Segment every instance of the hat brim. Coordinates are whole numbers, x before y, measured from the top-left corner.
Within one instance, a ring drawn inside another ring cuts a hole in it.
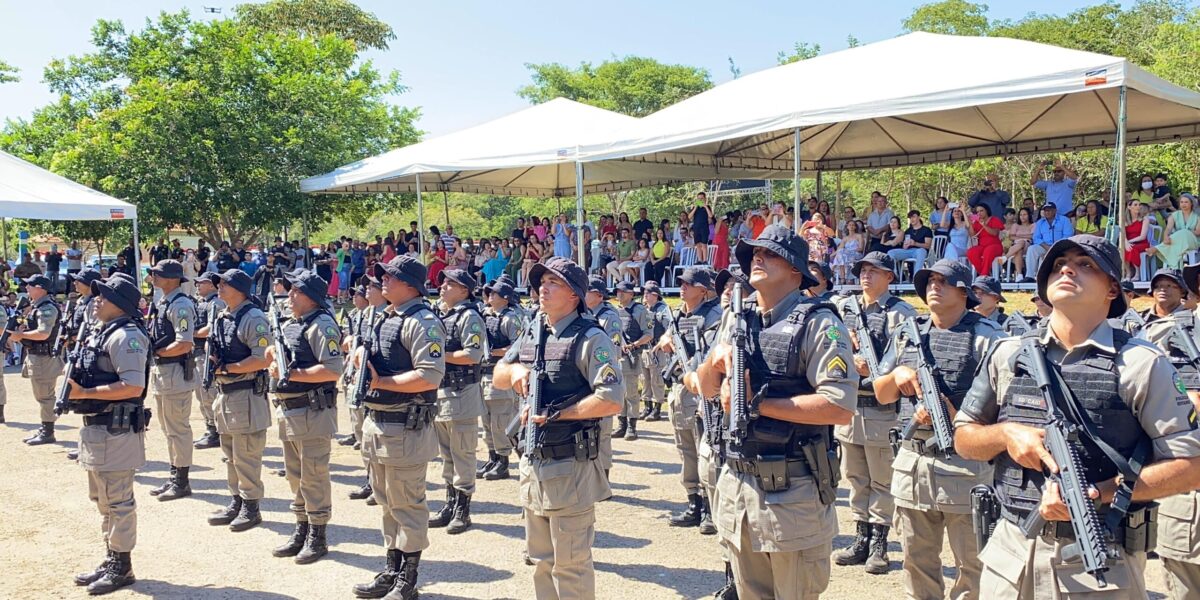
[[[460,277],[459,274],[469,277],[465,271],[457,270],[448,271],[444,270],[438,273],[438,284],[441,285],[447,278],[453,282],[466,288],[468,296],[474,296],[474,290],[475,282]]]
[[[921,300],[927,304],[927,290],[929,279],[933,273],[941,274],[946,277],[946,274],[931,267],[919,269],[913,277],[913,284]],[[975,294],[971,286],[955,285],[959,289],[963,289],[966,293],[966,306],[968,310],[975,308],[979,303],[978,297]]]
[[[1184,280],[1187,285],[1187,289],[1191,291],[1192,294],[1200,295],[1200,285],[1198,285],[1198,278],[1200,278],[1200,263],[1184,266],[1182,270]],[[1136,289],[1133,293],[1137,294]]]
[[[1038,270],[1036,282],[1038,296],[1049,305],[1053,306],[1048,297],[1047,290],[1048,279],[1053,268],[1053,264],[1058,257],[1072,249],[1078,249],[1093,259],[1109,277],[1119,284],[1120,278],[1120,265],[1113,265],[1104,254],[1095,251],[1068,238],[1060,240],[1054,243],[1044,256]],[[1110,304],[1107,318],[1118,318],[1126,312],[1128,306],[1123,290]]]
[[[1162,273],[1152,276],[1150,282],[1151,290],[1153,290],[1154,285],[1157,280],[1164,278],[1168,279],[1184,290],[1185,294],[1190,290],[1186,283],[1186,279],[1166,274]]]
[[[105,282],[100,280],[95,280],[89,284],[93,295],[98,295],[104,298],[106,302],[111,302],[120,308],[128,315],[133,316],[139,312],[137,302],[132,303],[123,297],[111,286]]]
[[[856,262],[852,265],[851,272],[854,277],[858,278],[860,275],[862,267],[866,265],[870,265],[882,270],[892,273],[893,279],[895,278],[895,271],[880,260],[863,258]]]
[[[382,282],[382,278],[385,274],[393,278],[401,281],[415,288],[422,297],[428,293],[423,281],[419,281],[405,273],[398,268],[386,263],[376,263],[374,267],[373,273],[374,278]]]
[[[212,283],[218,285],[222,283],[232,287],[239,292],[247,296],[251,295],[253,288],[253,281],[236,281],[222,274],[214,274],[217,280]]]
[[[297,288],[319,306],[328,309],[333,307],[326,297],[328,285],[322,287],[326,289],[317,290],[311,289],[311,286],[305,285],[303,281],[295,274],[289,272],[283,274],[282,279],[286,280],[293,288]]]
[[[805,289],[820,285],[819,281],[807,271],[808,256],[799,257],[783,246],[771,240],[744,240],[739,241],[735,249],[735,255],[742,270],[748,277],[751,272],[751,262],[754,248],[759,247],[765,248],[787,260],[793,267],[801,273],[802,279],[799,289]]]
[[[990,289],[980,286],[976,286],[972,285],[972,291],[981,290],[986,293],[990,295],[994,295],[998,297],[998,303],[1006,303],[1006,299],[1001,292],[994,291]],[[979,293],[975,293],[976,297],[978,297]]]
[[[578,310],[581,312],[585,310],[586,304],[585,296],[590,287],[580,287],[558,273],[551,270],[543,263],[537,263],[530,269],[528,277],[530,297],[534,296],[536,290],[540,287],[542,278],[547,274],[552,274],[563,279],[571,289],[578,299]]]

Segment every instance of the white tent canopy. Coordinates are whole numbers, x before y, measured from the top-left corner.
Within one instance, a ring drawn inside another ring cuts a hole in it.
[[[54,220],[132,220],[137,218],[137,206],[119,200],[58,175],[12,155],[0,151],[0,217]]]
[[[761,71],[734,80],[648,116],[602,143],[581,147],[588,170],[601,168],[587,161],[618,161],[605,167],[615,173],[626,167],[642,170],[657,165],[689,165],[709,178],[761,177],[764,172],[791,177],[793,150],[799,128],[802,170],[838,170],[915,165],[1023,153],[1066,152],[1113,147],[1118,128],[1120,88],[1127,88],[1127,144],[1160,143],[1200,137],[1200,95],[1158,78],[1125,59],[1013,39],[912,33],[904,36]]]
[[[341,167],[330,173],[305,179],[300,182],[301,192],[364,194],[414,192],[419,181],[422,192],[443,191],[504,195],[555,197],[573,197],[577,194],[576,169],[577,147],[581,144],[598,142],[636,123],[637,119],[562,98],[558,98],[474,127],[400,148]],[[673,170],[657,167],[639,168],[635,167],[618,171],[605,168],[590,169],[584,174],[583,191],[590,194],[626,190],[693,178],[690,169]],[[702,170],[696,170],[695,177],[703,177]]]

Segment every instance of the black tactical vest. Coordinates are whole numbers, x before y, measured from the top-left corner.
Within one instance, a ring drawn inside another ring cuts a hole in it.
[[[977,313],[967,311],[955,326],[949,329],[942,329],[932,326],[929,315],[923,315],[916,318],[917,329],[922,333],[922,343],[926,344],[934,362],[932,371],[940,391],[956,409],[960,409],[962,401],[972,384],[980,358],[975,354],[975,325],[984,319]],[[919,361],[917,348],[906,347],[897,358],[897,364],[915,368]],[[904,404],[901,411],[903,419],[911,418],[917,401],[914,397]]]
[[[375,323],[370,335],[371,345],[370,363],[380,376],[392,376],[413,370],[413,361],[409,349],[404,346],[401,334],[405,320],[416,316],[423,312],[432,312],[428,306],[419,302],[410,306],[401,312],[389,314]],[[367,394],[365,402],[382,405],[433,404],[436,400],[436,390],[428,390],[417,393],[406,393],[377,389],[370,389]]]
[[[639,339],[643,336],[643,331],[640,325],[634,317],[634,312],[641,304],[635,301],[631,303],[628,307],[623,307],[618,313],[621,322],[622,332],[627,343],[631,343]]]
[[[879,310],[869,312],[864,306],[863,310],[864,324],[870,336],[870,340],[876,357],[881,357],[887,348],[891,334],[888,327],[888,313],[894,306],[900,302],[899,298],[889,295]]]
[[[836,317],[836,308],[830,303],[812,298],[804,298],[788,314],[765,329],[753,298],[746,302],[745,311],[748,327],[747,361],[751,376],[749,394],[757,394],[761,390],[764,398],[787,397],[813,393],[814,389],[797,362],[801,354],[801,346],[810,316],[820,311],[828,311]],[[802,446],[821,440],[828,446],[831,440],[829,426],[799,424],[760,416],[750,421],[747,438],[741,444],[730,439],[727,451],[729,458],[754,461],[758,456],[787,456],[791,458],[804,458]]]
[[[512,345],[512,341],[504,332],[502,327],[504,318],[508,317],[515,318],[514,310],[510,304],[498,313],[489,312],[485,319],[485,326],[489,347],[494,350],[505,349]]]
[[[1172,333],[1164,341],[1167,356],[1180,375],[1180,379],[1188,390],[1200,390],[1200,372],[1189,360],[1185,349],[1180,347],[1175,341],[1175,337]],[[1195,325],[1194,318],[1190,311],[1177,311],[1169,317],[1174,319],[1178,328],[1187,336],[1192,337]]]
[[[70,330],[76,338],[81,339],[88,333],[82,329],[84,324],[88,322],[94,296],[90,295],[85,297],[81,297],[76,304],[72,315],[70,315]]]
[[[666,304],[661,301],[649,309],[652,317],[653,332],[652,330],[653,342],[656,343],[665,334],[666,328],[663,322],[663,312],[665,311],[669,318],[670,311]]]
[[[250,310],[257,308],[252,302],[247,302],[230,318],[226,316],[221,316],[214,325],[210,337],[214,342],[220,362],[228,364],[240,362],[252,354],[251,348],[244,343],[237,334],[241,321]]]
[[[24,340],[20,342],[30,354],[48,355],[52,352],[53,346],[59,330],[63,326],[61,311],[57,304],[48,295],[32,306],[27,322],[27,331],[34,331],[39,327],[38,314],[41,307],[45,305],[51,306],[56,314],[55,323],[46,339],[40,341]]]
[[[292,360],[289,368],[307,368],[319,364],[316,354],[308,342],[306,332],[319,317],[328,313],[319,309],[313,311],[302,320],[291,319],[283,327],[283,339]],[[288,394],[307,392],[311,390],[326,387],[331,388],[336,386],[336,382],[304,383],[289,380],[288,385],[276,387],[275,392]]]
[[[719,323],[719,300],[713,299],[702,303],[692,312],[686,315],[681,311],[675,316],[675,327],[683,342],[685,354],[690,357],[695,356],[698,351],[695,338],[695,332],[699,331],[702,336],[708,329]],[[718,310],[717,321],[709,321],[707,317],[714,310]]]
[[[108,323],[88,337],[80,348],[73,377],[83,388],[90,388],[115,383],[120,380],[119,373],[103,370],[100,366],[100,358],[110,356],[104,348],[109,338],[118,331],[132,324],[141,331],[141,327],[129,317],[121,317]],[[99,400],[71,401],[71,411],[80,414],[95,414],[105,412],[113,405],[113,401]],[[135,402],[141,406],[148,391],[149,355],[148,351],[146,369],[147,379],[139,396],[122,401]]]
[[[542,385],[546,414],[563,409],[575,404],[592,393],[592,384],[587,375],[578,369],[575,359],[590,330],[594,328],[600,329],[599,324],[591,317],[584,315],[578,317],[556,336],[552,330],[548,333],[544,350],[545,368],[545,379]],[[555,445],[571,443],[575,434],[598,423],[596,419],[583,420],[555,421],[540,427],[545,445]],[[537,332],[531,328],[528,335],[533,337],[528,338],[522,343],[519,357],[522,364],[531,367],[535,364]]]
[[[449,310],[442,321],[447,333],[447,337],[445,349],[448,353],[465,350],[462,341],[463,328],[467,326],[467,313],[475,313],[482,321],[483,319],[473,303],[465,300]],[[482,367],[479,363],[468,365],[453,364],[446,362],[445,371],[446,376],[442,382],[448,385],[455,381],[466,381],[472,383],[479,381]]]
[[[168,318],[171,307],[181,298],[194,305],[194,301],[186,295],[180,294],[169,300],[165,298],[156,304],[148,327],[152,348],[156,351],[166,347],[176,340],[176,332],[172,323]]]
[[[1102,436],[1122,457],[1134,456],[1134,450],[1146,435],[1131,409],[1119,395],[1119,375],[1116,368],[1116,355],[1093,348],[1086,358],[1072,364],[1059,367],[1064,380]],[[1004,507],[1020,516],[1038,508],[1045,484],[1043,472],[1023,468],[1005,452],[995,458],[994,487]],[[1049,419],[1042,393],[1030,375],[1015,370],[1014,377],[1001,400],[997,423],[1012,422],[1043,428]],[[1081,435],[1077,448],[1087,481],[1093,483],[1113,478],[1119,470],[1087,436]],[[1131,337],[1127,332],[1113,329],[1113,345],[1118,354]],[[1030,331],[1022,340],[1040,337],[1042,329]]]

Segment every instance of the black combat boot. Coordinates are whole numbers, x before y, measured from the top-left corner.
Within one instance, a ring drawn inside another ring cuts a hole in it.
[[[114,558],[115,553],[108,549],[105,558],[94,571],[85,572],[79,573],[74,576],[74,583],[78,586],[86,586],[99,579],[104,575],[108,565]]]
[[[207,520],[210,525],[218,526],[229,525],[240,512],[243,502],[240,496],[234,495],[227,506],[211,513]]]
[[[739,600],[732,568],[730,562],[725,562],[725,572],[726,580],[725,585],[714,594],[714,600]]]
[[[703,535],[713,535],[717,533],[717,529],[712,519],[712,513],[708,496],[701,496],[701,520],[699,526],[699,533]]]
[[[43,422],[41,428],[31,437],[25,440],[25,444],[32,446],[55,443],[56,441],[53,422]]]
[[[447,533],[452,535],[461,533],[466,531],[472,524],[470,516],[470,508],[471,496],[461,491],[455,490],[457,497],[453,511],[453,515],[447,527]]]
[[[428,527],[433,528],[441,528],[447,526],[453,517],[454,506],[458,496],[453,486],[448,484],[447,487],[447,496],[446,501],[442,508],[431,516],[428,521]]]
[[[230,522],[229,526],[232,531],[237,532],[245,531],[254,527],[262,522],[262,517],[259,508],[259,500],[243,499],[241,509],[236,517]]]
[[[66,455],[67,459],[71,461],[76,461],[79,455],[79,451],[76,449],[72,450],[69,450]]]
[[[508,454],[501,455],[497,453],[497,460],[491,469],[483,475],[486,480],[501,480],[510,478],[510,460]]]
[[[651,414],[653,410],[654,403],[650,401],[645,401],[643,409],[639,414],[638,418],[643,419],[647,419]]]
[[[871,526],[868,522],[862,521],[856,521],[856,536],[849,546],[834,553],[833,558],[835,563],[841,566],[860,565],[865,563],[868,555],[871,536]]]
[[[673,527],[698,527],[701,522],[702,503],[699,494],[688,494],[688,508],[682,513],[676,516],[671,517],[668,524]]]
[[[488,455],[488,461],[483,464],[476,469],[476,477],[482,477],[490,470],[491,470],[498,458],[498,455],[493,451],[489,450]]]
[[[328,549],[326,535],[326,525],[311,525],[307,537],[304,542],[304,546],[294,560],[298,564],[309,564],[315,562],[328,553]]]
[[[356,597],[374,599],[383,597],[389,592],[396,582],[402,561],[402,551],[389,549],[387,553],[385,569],[376,575],[370,583],[353,585],[352,590]]]
[[[655,405],[654,410],[650,417],[646,420],[655,421],[659,421],[663,420],[662,411],[663,402],[656,402]]]
[[[630,418],[628,421],[628,430],[623,438],[628,441],[636,441],[638,438],[637,430],[636,428],[638,419],[634,418]]]
[[[342,446],[354,446],[357,440],[354,434],[350,434],[339,439],[337,443]]]
[[[169,477],[158,487],[150,490],[149,494],[154,497],[161,495],[169,489],[175,481],[178,468],[172,465],[169,471]]]
[[[305,542],[310,530],[310,524],[306,521],[297,522],[292,534],[284,544],[273,549],[271,554],[276,557],[292,557],[297,555],[305,545]]]
[[[193,443],[194,448],[199,449],[205,449],[216,448],[220,446],[220,440],[215,425],[206,425],[206,432]]]
[[[612,433],[613,439],[619,439],[624,438],[627,432],[628,428],[628,418],[621,416],[617,418],[619,425],[616,431]]]
[[[156,498],[160,501],[168,501],[193,495],[189,479],[189,467],[178,467],[175,472],[167,489],[160,493]]]
[[[887,555],[888,535],[891,527],[884,525],[872,524],[870,533],[871,537],[869,549],[869,554],[865,562],[865,569],[867,573],[875,575],[885,574],[889,571],[890,563]]]
[[[419,596],[417,589],[418,570],[421,551],[402,553],[402,563],[394,585],[384,598],[386,600],[416,600]]]
[[[0,424],[2,424],[6,422],[4,413],[4,409],[5,405],[4,404],[0,404]]]
[[[114,553],[113,558],[109,561],[102,576],[88,585],[87,590],[90,595],[100,595],[107,594],[135,583],[135,578],[132,569],[131,557],[129,552]]]
[[[373,490],[369,482],[361,487],[349,493],[349,498],[353,500],[359,500],[368,498],[373,494]]]

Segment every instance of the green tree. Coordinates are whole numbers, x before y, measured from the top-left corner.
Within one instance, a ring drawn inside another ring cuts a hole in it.
[[[354,42],[361,48],[388,49],[388,43],[396,38],[392,27],[347,0],[272,0],[261,4],[243,4],[236,7],[235,12],[242,22],[261,31],[284,32],[293,32],[315,37],[333,35]]]
[[[902,22],[903,29],[907,32],[923,31],[932,33],[977,36],[986,34],[990,28],[986,14],[989,8],[986,4],[972,3],[965,0],[943,0],[938,2],[923,5],[916,8],[909,17]]]
[[[305,176],[325,172],[362,156],[416,141],[415,111],[390,105],[385,99],[404,90],[396,73],[381,74],[369,63],[359,63],[356,44],[334,34],[302,36],[291,31],[264,31],[234,19],[198,23],[184,13],[161,15],[139,32],[128,33],[119,21],[100,21],[93,29],[94,53],[52,62],[44,77],[60,100],[35,112],[32,121],[8,122],[0,144],[78,182],[138,203],[140,219],[150,228],[187,227],[210,242],[239,238],[250,241],[303,218],[316,225],[340,212],[355,214],[397,202],[393,197],[331,199],[299,193],[295,181]]]
[[[19,81],[19,77],[17,75],[19,69],[0,59],[0,84]]]
[[[559,63],[525,64],[534,82],[519,89],[517,95],[535,104],[562,97],[635,117],[643,117],[713,87],[710,76],[706,69],[683,65],[669,65],[650,58],[631,56],[625,58],[608,60],[596,65],[585,61],[576,69]]]
[[[788,64],[816,57],[821,53],[821,48],[819,44],[810,44],[806,42],[796,42],[790,52],[784,51],[780,51],[777,56],[777,61],[779,65]]]

